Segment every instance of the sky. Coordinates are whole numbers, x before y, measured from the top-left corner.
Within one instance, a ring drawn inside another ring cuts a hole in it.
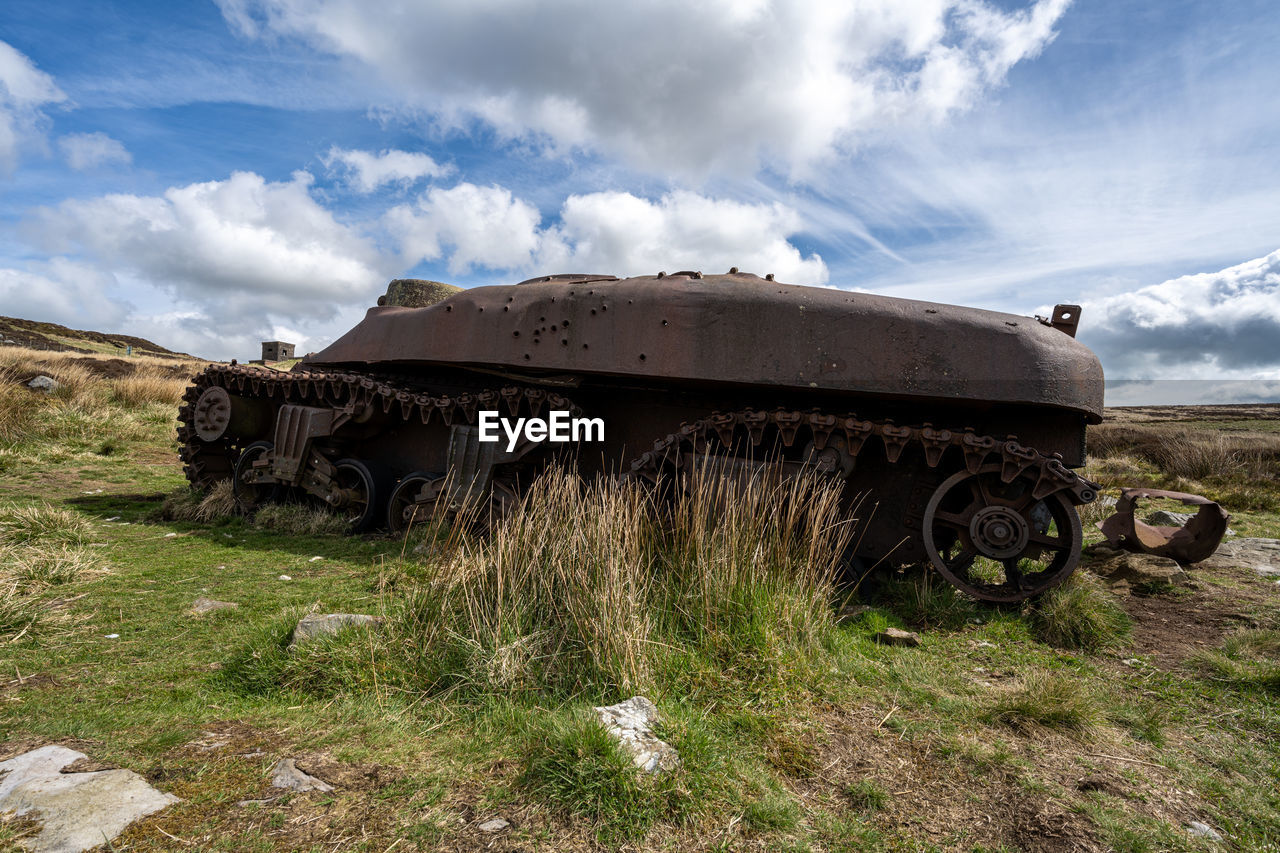
[[[219,0],[187,3],[7,1],[0,8],[0,314],[147,337],[172,349],[220,359],[257,357],[260,340],[283,339],[316,351],[359,321],[393,277],[422,277],[470,286],[513,282],[548,272],[651,274],[659,270],[740,268],[786,281],[1041,315],[1057,303],[1083,304],[1079,337],[1103,359],[1110,404],[1280,401],[1280,36],[1280,12],[1272,0],[612,0],[440,0],[426,4],[364,0]]]

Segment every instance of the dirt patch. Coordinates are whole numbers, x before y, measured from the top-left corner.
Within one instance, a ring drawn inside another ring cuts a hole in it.
[[[967,759],[944,758],[931,743],[905,739],[883,725],[884,712],[866,708],[831,713],[824,722],[830,739],[818,757],[822,770],[812,778],[794,783],[805,800],[818,799],[829,807],[848,807],[847,788],[870,781],[888,795],[881,809],[861,816],[879,830],[911,835],[923,842],[948,848],[1005,847],[1030,851],[1082,850],[1099,851],[1107,848],[1090,820],[1054,797],[1028,793],[1016,768],[1007,764],[979,766]],[[1062,781],[1071,786],[1084,771],[1064,769]],[[1094,776],[1104,773],[1108,784],[1119,789],[1124,783],[1104,771],[1092,770]]]
[[[1126,651],[1148,657],[1156,665],[1164,669],[1172,668],[1199,652],[1216,647],[1226,635],[1241,628],[1256,627],[1260,624],[1259,613],[1275,605],[1275,595],[1266,582],[1247,569],[1198,569],[1193,566],[1189,570],[1193,580],[1190,588],[1177,587],[1173,592],[1153,595],[1132,595],[1119,600],[1133,621],[1132,638]]]

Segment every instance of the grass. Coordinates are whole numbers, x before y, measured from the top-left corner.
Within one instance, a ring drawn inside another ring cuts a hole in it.
[[[1102,706],[1098,699],[1079,679],[1060,673],[1032,673],[1025,676],[1015,690],[994,700],[990,713],[994,721],[1023,730],[1033,730],[1040,728],[1059,731],[1087,739],[1095,735],[1103,718]]]
[[[1073,843],[1098,849],[1199,849],[1182,827],[1191,818],[1219,827],[1233,847],[1262,850],[1280,843],[1280,696],[1277,692],[1274,586],[1246,572],[1196,572],[1196,626],[1231,612],[1230,631],[1184,661],[1143,644],[1173,611],[1129,616],[1087,573],[1027,607],[982,607],[925,575],[890,580],[857,618],[835,622],[848,594],[835,570],[845,535],[820,489],[706,479],[665,508],[633,488],[553,476],[486,539],[455,529],[426,530],[405,540],[335,535],[291,505],[247,518],[234,514],[227,491],[190,495],[175,456],[172,405],[120,397],[85,358],[64,392],[37,396],[20,385],[0,384],[20,423],[0,439],[0,735],[10,751],[50,742],[70,743],[97,760],[137,771],[182,801],[127,831],[115,849],[305,850],[580,849],[995,850]],[[657,734],[680,752],[681,767],[657,778],[637,773],[600,728],[591,709],[638,693],[653,699],[663,715]],[[292,625],[306,612],[372,613],[382,622],[287,650]],[[336,784],[333,793],[271,799],[270,768],[284,756]],[[1092,463],[1174,480],[1131,446]],[[919,648],[881,647],[872,636],[889,625],[920,631]],[[239,607],[195,618],[188,609],[198,595],[235,602]],[[1262,509],[1232,511],[1260,531],[1278,520]],[[501,835],[481,834],[477,824],[501,815],[513,825]],[[1271,488],[1236,477],[1236,489]],[[21,830],[0,823],[0,843]]]
[[[1029,614],[1036,636],[1046,643],[1064,648],[1097,651],[1120,645],[1128,635],[1131,625],[1130,619],[1114,597],[1095,576],[1087,572],[1077,572],[1062,585],[1043,595],[1029,607]]]

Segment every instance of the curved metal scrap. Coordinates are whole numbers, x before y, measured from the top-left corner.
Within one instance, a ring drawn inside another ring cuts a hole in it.
[[[1112,546],[1136,552],[1168,557],[1185,564],[1201,561],[1213,554],[1226,532],[1229,516],[1218,503],[1202,496],[1186,493],[1152,489],[1130,488],[1122,491],[1115,513],[1098,525]],[[1137,519],[1135,512],[1138,500],[1144,498],[1178,500],[1189,506],[1198,506],[1200,510],[1181,527],[1151,526]]]

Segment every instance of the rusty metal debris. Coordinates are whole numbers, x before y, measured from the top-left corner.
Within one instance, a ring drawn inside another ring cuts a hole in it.
[[[1112,546],[1139,553],[1145,553],[1171,558],[1182,564],[1198,562],[1212,556],[1226,532],[1229,516],[1218,503],[1202,496],[1186,493],[1153,489],[1129,488],[1123,490],[1114,514],[1100,523],[1099,527]],[[1198,507],[1198,511],[1181,527],[1148,525],[1137,518],[1138,500],[1147,499],[1175,499],[1186,505]]]
[[[353,531],[379,527],[399,530],[463,495],[486,494],[496,506],[508,506],[552,459],[570,457],[584,475],[623,474],[657,482],[681,477],[700,458],[716,457],[738,468],[766,464],[783,473],[810,470],[838,480],[850,500],[868,493],[877,508],[858,539],[858,557],[865,565],[930,564],[948,580],[981,599],[1019,601],[1063,581],[1078,563],[1082,539],[1075,507],[1095,499],[1097,487],[1071,470],[1084,464],[1084,427],[1101,420],[1103,375],[1096,355],[1073,338],[1080,309],[1061,304],[1047,321],[982,310],[785,283],[732,269],[726,275],[690,270],[629,278],[590,274],[540,276],[515,285],[431,290],[429,301],[409,299],[424,283],[397,281],[360,323],[323,352],[309,355],[287,373],[218,364],[197,377],[184,400],[179,431],[187,476],[198,489],[229,479],[246,509],[272,500],[317,499],[348,514]],[[476,439],[479,411],[534,418],[547,409],[572,411],[605,421],[605,440],[580,447],[525,444],[504,455]]]

